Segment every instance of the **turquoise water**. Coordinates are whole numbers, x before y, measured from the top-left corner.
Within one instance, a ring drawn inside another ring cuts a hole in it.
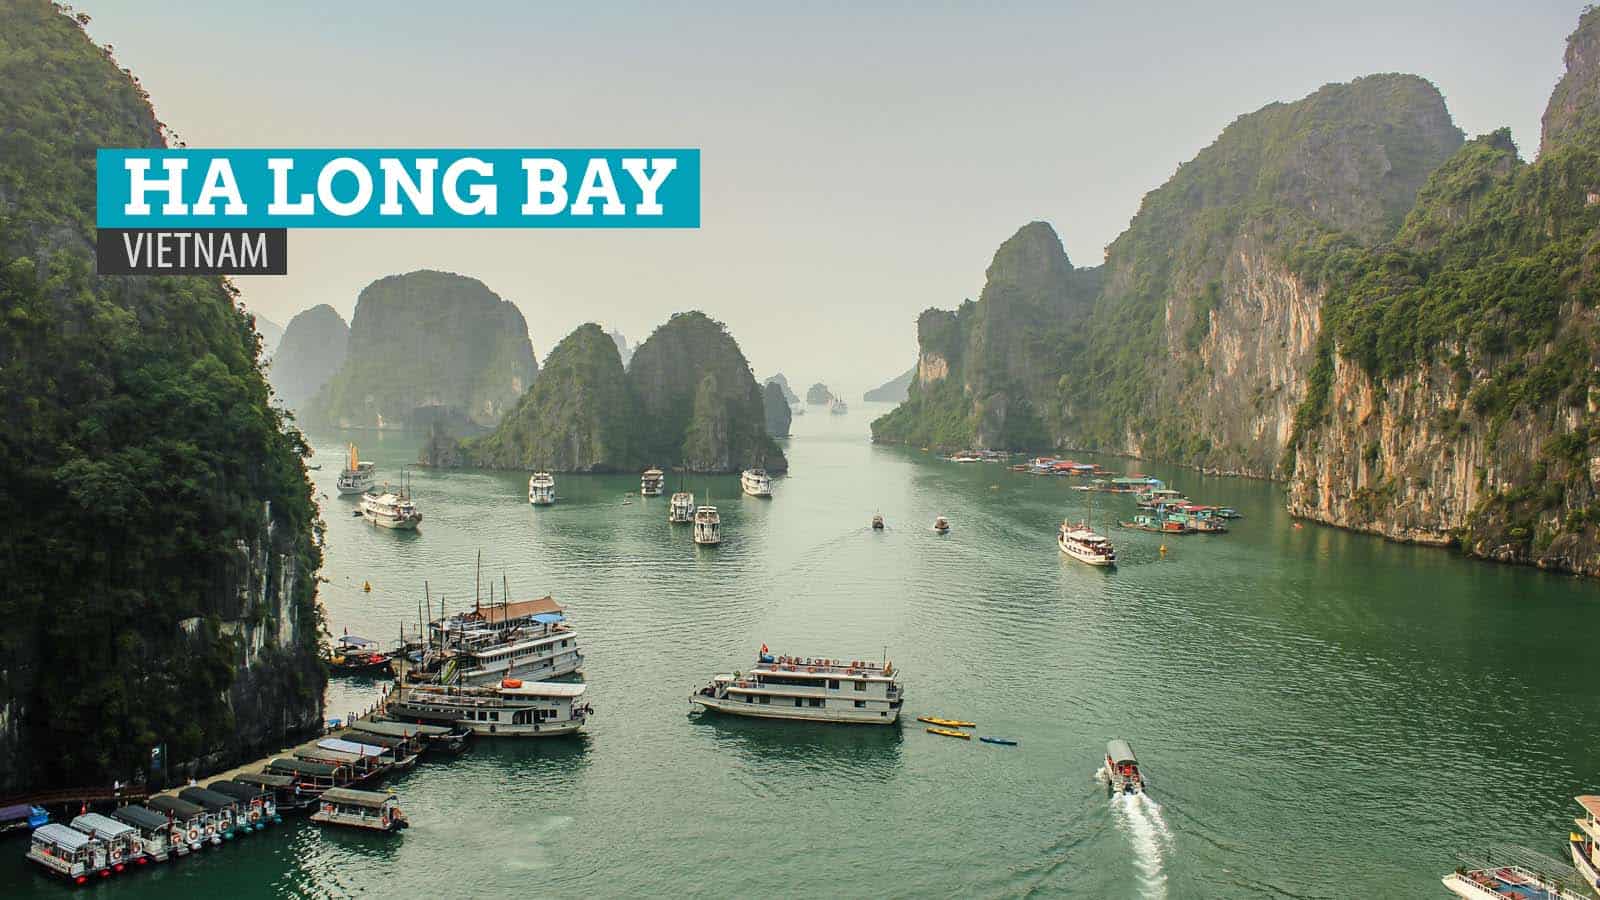
[[[701,549],[666,522],[666,497],[620,502],[637,478],[558,476],[559,505],[535,509],[526,504],[526,473],[415,472],[412,487],[426,519],[415,536],[374,529],[349,516],[354,500],[329,498],[326,602],[330,626],[386,641],[415,616],[424,583],[453,610],[472,604],[475,559],[517,598],[554,594],[579,628],[596,715],[585,736],[565,741],[482,742],[456,762],[428,762],[393,783],[414,826],[396,838],[324,831],[299,823],[87,892],[116,897],[421,895],[1069,895],[1089,897],[1439,896],[1456,851],[1511,841],[1559,855],[1578,793],[1600,788],[1600,688],[1589,669],[1600,613],[1596,584],[1290,522],[1278,486],[1145,466],[1197,499],[1236,506],[1245,516],[1230,534],[1175,537],[1112,530],[1123,564],[1108,573],[1064,559],[1053,544],[1056,523],[1090,513],[1069,480],[1036,478],[867,443],[867,422],[886,407],[861,403],[848,417],[800,416],[786,448],[794,468],[767,502],[740,497],[736,477],[687,478],[687,487],[721,507],[727,542]],[[690,714],[687,695],[714,673],[745,667],[763,642],[776,652],[843,657],[888,655],[905,673],[907,722],[897,728],[814,726]],[[1130,739],[1150,779],[1150,803],[1110,802],[1095,775],[1106,739]],[[1011,748],[928,735],[912,718],[923,713],[977,720],[977,732],[1020,740]],[[0,843],[0,881],[46,897],[65,892],[24,866],[22,841]],[[416,438],[354,434],[389,477],[416,456]],[[345,434],[315,435],[318,486],[331,494]],[[372,682],[338,681],[328,695],[330,717],[370,704]],[[1095,523],[1132,514],[1132,498],[1096,496]],[[941,538],[928,527],[942,513],[954,528]],[[888,531],[870,531],[872,513],[885,515]]]

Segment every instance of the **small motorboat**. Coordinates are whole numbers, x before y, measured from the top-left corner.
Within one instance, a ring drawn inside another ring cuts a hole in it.
[[[982,742],[998,745],[1009,746],[1016,746],[1019,742],[1015,740],[1006,738],[991,736],[982,736],[978,739]]]
[[[874,514],[871,520],[871,526],[873,530],[884,530],[885,526],[884,517],[880,514]]]
[[[929,733],[944,736],[970,740],[972,735],[966,732],[950,729],[933,727],[929,727],[925,730]]]
[[[952,728],[975,727],[976,722],[949,719],[927,716],[919,716],[917,721],[943,727]]]
[[[939,534],[947,534],[950,529],[950,524],[946,517],[942,516],[937,516],[933,525],[933,530]]]
[[[1135,794],[1142,793],[1144,789],[1144,779],[1130,744],[1123,739],[1115,739],[1108,742],[1105,761],[1109,789],[1112,794]]]

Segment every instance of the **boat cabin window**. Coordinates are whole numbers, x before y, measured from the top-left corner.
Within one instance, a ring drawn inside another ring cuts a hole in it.
[[[865,691],[867,686],[867,682],[858,680],[853,682],[854,690],[859,691]]]
[[[840,687],[840,680],[829,680],[828,685],[829,690],[838,690]]]
[[[811,707],[823,707],[826,701],[821,698],[811,698],[809,702]]]
[[[803,698],[795,697],[794,702],[795,707],[802,707],[804,703]]]
[[[763,695],[759,698],[759,702],[763,704],[770,704],[770,696]]]
[[[747,703],[753,702],[753,695],[746,694],[744,697],[744,701]]]
[[[865,708],[866,704],[866,701],[860,700],[854,700],[854,708]]]

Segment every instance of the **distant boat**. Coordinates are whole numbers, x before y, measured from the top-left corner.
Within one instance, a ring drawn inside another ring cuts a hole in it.
[[[423,517],[410,495],[409,489],[404,486],[395,491],[389,491],[386,484],[384,492],[368,492],[361,496],[361,514],[370,523],[386,528],[398,530],[416,530]]]
[[[336,674],[372,674],[387,673],[390,668],[390,660],[388,655],[380,650],[376,641],[346,633],[337,639],[332,649],[332,654],[328,661],[330,669]]]
[[[376,484],[376,467],[374,462],[364,462],[359,460],[357,447],[353,443],[348,445],[348,458],[346,467],[342,471],[335,484],[340,495],[364,494]]]
[[[530,477],[528,485],[528,498],[531,505],[553,505],[556,501],[556,487],[554,477],[549,472],[536,472]]]
[[[1109,787],[1113,794],[1133,794],[1142,793],[1144,789],[1144,779],[1130,744],[1126,740],[1115,739],[1107,743],[1105,765]]]
[[[699,545],[717,545],[721,543],[722,539],[720,528],[720,516],[716,506],[699,506],[695,512],[693,527],[693,542]]]
[[[833,415],[844,415],[848,413],[848,406],[846,402],[837,398],[830,406],[830,413]]]
[[[940,534],[945,534],[949,532],[950,528],[950,524],[947,518],[943,516],[937,516],[933,525],[933,530]]]
[[[1076,526],[1063,522],[1058,531],[1058,548],[1064,553],[1081,562],[1098,567],[1114,567],[1116,562],[1116,554],[1109,540],[1081,525]]]
[[[673,524],[681,524],[693,522],[695,514],[695,499],[693,493],[680,491],[673,494],[670,501],[668,521]]]
[[[764,498],[770,498],[772,494],[770,478],[767,472],[761,468],[745,469],[741,474],[741,488],[745,494],[755,497]]]
[[[658,468],[650,468],[643,472],[641,478],[640,495],[644,497],[661,496],[664,490],[664,473]]]
[[[886,528],[884,518],[881,514],[873,514],[871,521],[871,526],[873,530],[883,530]]]

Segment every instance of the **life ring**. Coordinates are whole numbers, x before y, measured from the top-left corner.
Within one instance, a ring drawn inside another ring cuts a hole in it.
[[[249,819],[252,822],[257,822],[261,817],[261,810],[253,808],[250,812]]]
[[[110,856],[113,861],[119,860],[123,858],[125,852],[123,848],[117,847],[112,849]]]
[[[521,679],[504,679],[501,683],[503,687],[512,689],[519,688],[523,685]]]
[[[193,842],[198,840],[200,836],[200,832],[197,827],[191,826],[187,833],[189,842]]]
[[[817,672],[817,667],[815,666],[808,667],[808,672],[813,673]]]
[[[143,843],[141,839],[136,837],[131,840],[131,848],[132,852],[139,853],[143,853]]]
[[[205,834],[209,837],[215,834],[216,830],[216,826],[213,822],[212,824],[207,824],[204,829]]]

